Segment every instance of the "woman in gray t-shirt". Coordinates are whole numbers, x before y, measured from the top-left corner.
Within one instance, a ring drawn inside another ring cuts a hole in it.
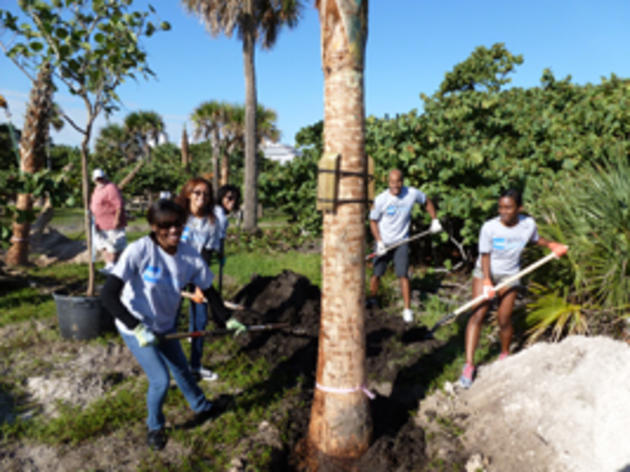
[[[212,258],[216,256],[215,246],[220,235],[220,223],[213,211],[214,203],[212,187],[211,183],[202,177],[195,177],[186,182],[176,200],[186,211],[187,219],[182,233],[181,240],[190,244],[202,257],[209,266]],[[191,339],[190,366],[193,373],[200,380],[213,381],[218,379],[218,375],[208,368],[202,366],[201,362],[204,343],[203,336]],[[190,332],[206,330],[208,308],[207,303],[197,303],[190,299],[189,304],[189,328]]]
[[[109,275],[101,292],[101,300],[105,308],[116,320],[116,325],[125,343],[139,363],[148,378],[147,407],[148,446],[155,450],[161,449],[166,445],[165,420],[162,408],[168,390],[171,373],[194,413],[193,424],[198,424],[210,417],[212,404],[208,401],[194,379],[178,339],[167,339],[163,336],[174,331],[181,299],[180,292],[187,284],[192,283],[201,290],[212,308],[212,314],[218,324],[236,332],[246,330],[242,324],[230,317],[230,312],[224,305],[219,295],[212,287],[213,274],[195,249],[180,240],[186,216],[184,210],[171,200],[159,200],[150,207],[147,217],[152,232],[128,246]]]
[[[481,230],[479,240],[479,256],[473,274],[473,299],[484,294],[489,300],[479,305],[469,318],[466,330],[465,342],[466,360],[459,382],[465,389],[471,386],[475,372],[474,355],[478,343],[482,322],[489,308],[489,302],[495,295],[493,287],[509,276],[516,274],[520,271],[520,257],[524,248],[529,242],[547,247],[559,257],[566,253],[567,249],[565,245],[542,238],[538,235],[536,224],[533,218],[521,214],[522,202],[520,193],[513,188],[504,192],[500,197],[498,203],[499,216],[485,222]],[[511,316],[517,293],[518,281],[498,292],[499,304],[497,315],[500,332],[501,351],[499,359],[505,358],[509,353],[509,348],[513,331]]]

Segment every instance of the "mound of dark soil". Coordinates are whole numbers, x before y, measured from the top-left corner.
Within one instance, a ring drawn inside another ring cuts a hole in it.
[[[366,316],[368,387],[378,395],[371,403],[373,424],[373,443],[368,451],[357,463],[350,465],[351,470],[390,471],[421,470],[426,462],[424,432],[410,420],[409,411],[417,408],[419,400],[423,397],[432,375],[430,359],[434,350],[440,347],[437,341],[427,339],[425,328],[407,326],[399,316],[388,314],[379,309],[368,309]],[[290,388],[301,378],[303,383],[301,402],[290,411],[291,432],[285,453],[286,462],[279,470],[298,470],[302,461],[295,453],[296,446],[307,431],[314,385],[320,313],[320,290],[303,276],[287,270],[275,277],[256,276],[235,297],[234,301],[246,307],[245,311],[236,314],[245,324],[261,324],[283,322],[289,323],[290,328],[250,334],[243,338],[243,350],[253,357],[263,356],[274,368],[266,388]]]

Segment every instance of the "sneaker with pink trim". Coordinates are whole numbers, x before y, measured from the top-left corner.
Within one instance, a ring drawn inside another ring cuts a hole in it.
[[[468,389],[472,385],[475,371],[475,367],[472,364],[466,363],[462,369],[462,373],[459,380],[460,385],[465,389]]]
[[[503,360],[508,357],[509,354],[504,352],[501,352],[499,356],[498,355],[498,360]]]

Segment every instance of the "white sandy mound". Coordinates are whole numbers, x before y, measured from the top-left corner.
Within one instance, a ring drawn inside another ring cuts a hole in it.
[[[502,361],[497,361],[481,367],[477,378],[470,390],[461,392],[455,401],[457,410],[466,415],[463,443],[469,452],[480,452],[491,460],[488,470],[506,472],[513,471],[630,472],[630,348],[628,344],[603,337],[572,336],[557,344],[539,343]]]

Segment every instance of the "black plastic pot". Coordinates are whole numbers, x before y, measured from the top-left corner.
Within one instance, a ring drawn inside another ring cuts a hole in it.
[[[63,294],[53,293],[56,305],[61,337],[68,339],[85,340],[95,338],[106,332],[114,329],[113,321],[110,315],[103,309],[99,297],[75,296],[70,296]]]

